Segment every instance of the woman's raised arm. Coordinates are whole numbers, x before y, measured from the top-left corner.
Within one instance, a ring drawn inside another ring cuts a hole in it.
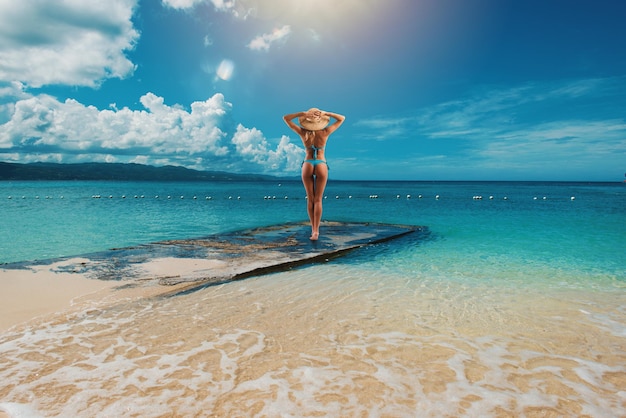
[[[326,132],[329,134],[335,131],[345,120],[345,116],[336,113],[323,111],[322,114],[331,117],[335,119],[335,122],[331,124],[325,128]]]
[[[306,112],[298,112],[289,114],[283,116],[283,119],[288,126],[295,132],[300,135],[302,134],[302,129],[300,126],[293,122],[293,120],[302,116],[306,116]]]

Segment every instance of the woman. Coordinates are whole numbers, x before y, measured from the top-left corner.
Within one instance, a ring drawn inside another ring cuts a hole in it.
[[[299,135],[305,147],[305,158],[302,164],[301,175],[307,198],[307,211],[312,230],[310,240],[317,240],[319,236],[319,230],[322,214],[322,201],[328,177],[328,166],[325,159],[324,150],[329,137],[345,120],[344,116],[334,113],[321,111],[315,107],[305,112],[299,112],[286,115],[282,118],[291,129]],[[292,121],[298,117],[299,125]],[[336,120],[329,125],[331,117]]]

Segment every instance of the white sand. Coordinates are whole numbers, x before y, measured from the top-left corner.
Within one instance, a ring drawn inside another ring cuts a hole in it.
[[[139,279],[133,281],[134,287],[119,289],[130,282],[91,279],[81,272],[58,271],[60,267],[78,265],[82,262],[90,263],[90,260],[83,260],[76,258],[49,265],[33,266],[29,269],[0,269],[0,332],[4,332],[12,327],[59,313],[71,312],[84,307],[99,306],[122,299],[148,297],[170,292],[192,285],[189,281],[176,286],[161,286],[157,284],[160,278],[173,276],[186,278],[195,277],[200,278],[207,269],[224,266],[218,260],[202,260],[167,258],[155,259],[137,266],[141,272]]]
[[[120,283],[111,281],[91,280],[80,274],[72,273],[55,273],[50,266],[38,266],[28,270],[0,269],[0,285],[3,289],[0,293],[0,333],[16,325],[24,323],[39,317],[58,312],[70,310],[78,304],[85,302],[91,298],[98,299]]]

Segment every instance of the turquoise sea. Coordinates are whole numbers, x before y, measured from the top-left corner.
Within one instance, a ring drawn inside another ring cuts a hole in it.
[[[9,383],[0,392],[0,407],[14,414],[24,410],[36,416],[577,416],[606,417],[626,415],[626,183],[512,182],[347,182],[330,180],[324,205],[324,220],[424,225],[425,233],[357,250],[331,262],[217,286],[167,300],[146,299],[79,313],[66,319],[0,335],[0,381]],[[304,192],[299,181],[245,183],[59,182],[0,182],[0,263],[70,256],[168,239],[197,237],[306,219]]]

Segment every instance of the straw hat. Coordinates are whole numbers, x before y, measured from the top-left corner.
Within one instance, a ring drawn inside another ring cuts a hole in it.
[[[307,111],[308,116],[301,116],[299,119],[299,123],[301,127],[307,130],[313,131],[322,130],[329,124],[330,118],[328,115],[321,115],[321,111],[316,108],[312,108]],[[316,114],[314,116],[310,116],[311,112]]]

